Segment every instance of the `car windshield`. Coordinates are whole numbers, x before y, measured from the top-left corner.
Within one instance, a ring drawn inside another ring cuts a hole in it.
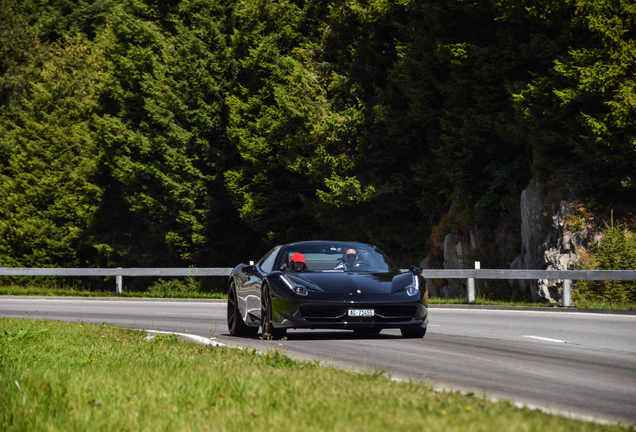
[[[334,272],[350,271],[380,273],[399,273],[399,269],[395,265],[387,256],[375,247],[358,243],[334,242],[308,242],[288,245],[281,250],[277,261],[276,268],[285,271]],[[344,255],[349,255],[348,259]]]

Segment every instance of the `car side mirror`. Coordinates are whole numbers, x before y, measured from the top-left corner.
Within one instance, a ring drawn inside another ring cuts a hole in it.
[[[410,272],[417,275],[421,275],[422,271],[422,269],[416,266],[410,266],[409,269]]]
[[[255,265],[246,265],[242,268],[242,272],[246,273],[253,274],[257,272],[256,267]]]

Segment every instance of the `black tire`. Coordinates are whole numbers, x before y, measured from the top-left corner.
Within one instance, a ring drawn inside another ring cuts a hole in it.
[[[369,335],[378,334],[383,330],[380,328],[370,328],[360,327],[362,328],[357,328],[353,329],[355,335],[363,336],[365,335]]]
[[[427,327],[405,327],[400,329],[401,333],[404,338],[422,338],[425,336]]]
[[[228,292],[227,315],[227,321],[229,333],[233,336],[255,336],[258,332],[258,327],[253,327],[246,325],[241,315],[238,305],[238,299],[234,282],[232,280]]]
[[[272,320],[271,299],[267,285],[265,283],[262,288],[261,301],[261,309],[262,331],[262,338],[265,340],[273,339],[274,340],[278,340],[286,336],[287,329],[283,328],[275,328],[272,324]]]

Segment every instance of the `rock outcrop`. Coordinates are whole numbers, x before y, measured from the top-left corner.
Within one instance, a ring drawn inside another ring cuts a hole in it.
[[[571,197],[551,204],[548,189],[533,178],[523,191],[520,198],[521,228],[521,251],[510,265],[510,269],[532,269],[565,270],[570,269],[579,262],[582,253],[589,249],[590,245],[602,238],[602,234],[591,219],[603,220],[602,214],[594,217],[578,201]],[[463,235],[447,234],[443,242],[443,269],[458,269],[473,268],[472,256],[488,257],[495,266],[510,259],[511,249],[515,243],[516,235],[501,227],[492,232],[483,233],[476,225],[465,230]],[[511,294],[513,299],[528,298],[528,293],[533,302],[546,302],[555,303],[562,300],[562,280],[509,280]],[[430,297],[457,298],[465,295],[466,281],[459,279],[426,279]],[[482,289],[487,293],[500,288],[489,281],[480,281],[476,286],[476,291]],[[419,264],[422,269],[429,269],[431,260],[427,257]],[[448,213],[453,214],[453,205]]]
[[[521,252],[510,265],[510,269],[534,269],[565,270],[569,269],[578,262],[580,253],[587,248],[592,241],[600,240],[600,234],[588,225],[580,213],[580,206],[576,200],[563,200],[550,206],[548,202],[548,192],[545,186],[533,179],[522,193],[520,202],[521,212]],[[562,300],[562,280],[510,280],[513,294],[520,292],[530,292],[533,302],[546,302],[555,303]],[[575,218],[582,222],[576,226],[569,222]]]
[[[470,250],[471,245],[464,242],[456,236],[452,234],[448,234],[445,238],[444,243],[444,269],[460,269],[469,268],[468,264],[467,255]],[[461,279],[448,279],[446,286],[442,288],[442,292],[446,298],[460,298],[465,291],[465,281]]]
[[[439,284],[434,280],[430,278],[425,278],[426,283],[428,290],[429,298],[439,297],[443,296],[439,293],[441,292]],[[419,263],[419,267],[423,269],[431,269],[430,260],[430,255],[429,255]]]
[[[471,248],[475,249],[475,234],[471,231],[470,236],[471,244],[466,243],[452,234],[446,235],[443,246],[444,260],[443,265],[444,269],[455,269],[472,268],[472,263],[468,262],[467,255]],[[466,281],[461,279],[435,279],[425,278],[429,292],[429,297],[455,298],[462,297],[465,293],[466,288],[465,285]],[[418,264],[423,269],[431,269],[430,257],[428,256]]]

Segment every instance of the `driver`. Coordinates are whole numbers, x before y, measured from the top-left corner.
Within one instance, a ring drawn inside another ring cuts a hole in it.
[[[334,268],[336,269],[349,270],[349,269],[358,266],[355,264],[358,259],[358,255],[356,249],[352,248],[347,248],[343,254],[343,262]]]

